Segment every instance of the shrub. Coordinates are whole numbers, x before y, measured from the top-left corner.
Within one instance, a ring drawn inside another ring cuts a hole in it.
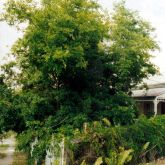
[[[83,130],[75,133],[75,139],[78,139],[74,146],[73,152],[74,151],[75,160],[76,160],[74,164],[81,164],[84,160],[88,164],[93,164],[100,156],[104,159],[118,159],[121,152],[121,148],[126,151],[129,150],[133,151],[131,154],[132,159],[125,164],[135,165],[144,162],[152,161],[152,160],[165,155],[165,116],[159,116],[148,119],[144,117],[137,120],[135,124],[128,126],[117,126],[115,127],[109,124],[104,120],[100,122],[94,122],[88,125],[85,131]],[[118,162],[118,160],[114,160],[114,162]],[[118,164],[113,164],[116,165]]]

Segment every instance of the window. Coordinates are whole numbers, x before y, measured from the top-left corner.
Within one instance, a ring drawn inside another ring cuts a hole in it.
[[[161,114],[165,114],[165,103],[163,101],[161,104]]]
[[[144,103],[144,114],[149,117],[153,116],[154,114],[154,112],[152,108],[152,103],[148,102],[150,103],[146,102],[148,103]]]

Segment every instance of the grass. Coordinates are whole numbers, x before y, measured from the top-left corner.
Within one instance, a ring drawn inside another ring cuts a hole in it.
[[[0,159],[2,159],[6,157],[6,153],[0,153]]]
[[[6,157],[7,155],[5,152],[9,146],[8,144],[0,144],[0,159],[2,159]]]
[[[13,161],[12,165],[28,165],[27,155],[25,153],[21,152],[15,152],[13,157]]]
[[[6,149],[10,146],[7,144],[0,144],[0,159],[2,159],[6,157],[7,155],[7,154],[3,152],[6,151]]]
[[[4,148],[2,149],[7,148],[9,147],[9,144],[0,144],[0,148]]]

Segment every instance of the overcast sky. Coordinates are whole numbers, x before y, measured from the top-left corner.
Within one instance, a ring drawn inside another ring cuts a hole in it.
[[[140,16],[147,20],[148,21],[152,24],[152,26],[156,28],[157,42],[158,40],[161,49],[160,53],[156,53],[155,56],[156,56],[152,61],[160,68],[160,72],[164,75],[165,75],[165,29],[165,1],[163,0],[137,0],[139,1],[133,0],[127,0],[126,3],[127,7],[131,9],[139,11]],[[0,23],[0,59],[2,64],[2,59],[4,59],[9,51],[12,45],[17,39],[17,38],[21,36],[21,33],[17,32],[15,28],[11,27],[10,27],[5,23]],[[98,0],[99,2],[102,6],[110,11],[112,11],[113,2],[115,2],[118,0]],[[0,0],[0,12],[2,11],[4,0]]]

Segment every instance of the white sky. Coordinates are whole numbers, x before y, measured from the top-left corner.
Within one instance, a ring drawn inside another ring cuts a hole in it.
[[[155,82],[158,81],[163,81],[165,82],[165,36],[165,0],[137,0],[139,1],[133,0],[127,0],[126,3],[127,7],[131,9],[139,11],[140,16],[148,21],[152,24],[152,26],[156,28],[155,34],[157,35],[157,41],[159,41],[159,45],[161,49],[160,53],[156,53],[155,55],[156,57],[152,60],[160,69],[160,71],[164,76],[160,78],[152,78]],[[10,27],[5,23],[0,22],[0,62],[4,61],[8,54],[12,45],[17,39],[17,38],[21,36],[21,32],[20,34],[14,27]],[[119,1],[117,0],[98,0],[98,1],[102,6],[110,11],[112,11],[113,2]],[[0,12],[2,11],[4,0],[0,0]]]

